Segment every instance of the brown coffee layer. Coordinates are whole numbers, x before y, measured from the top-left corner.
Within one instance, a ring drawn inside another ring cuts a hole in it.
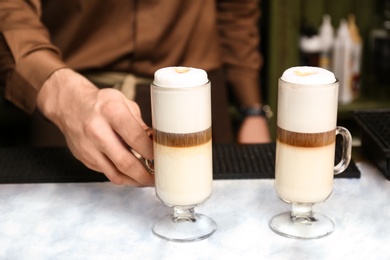
[[[277,129],[277,140],[281,142],[292,146],[301,147],[307,147],[309,148],[326,146],[335,142],[335,129],[330,131],[317,133],[302,133],[294,132],[283,129],[278,126]]]
[[[153,140],[157,143],[165,146],[176,147],[189,147],[201,145],[210,141],[212,132],[211,127],[203,131],[185,134],[163,132],[153,128]]]

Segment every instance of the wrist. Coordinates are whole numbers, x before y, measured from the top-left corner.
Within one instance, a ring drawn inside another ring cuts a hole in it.
[[[60,69],[51,73],[47,79],[45,81],[41,87],[38,93],[36,103],[39,114],[48,119],[50,118],[50,115],[53,109],[53,105],[52,104],[56,102],[51,100],[54,96],[54,94],[53,94],[56,90],[57,83],[56,85],[56,82],[55,84],[57,75],[61,69]]]
[[[79,74],[72,70],[67,68],[61,68],[61,69],[54,71],[47,79],[42,86],[38,93],[37,100],[37,107],[40,113],[48,119],[54,123],[58,125],[58,117],[62,117],[60,114],[72,109],[70,105],[85,94],[81,91],[91,91],[87,84],[83,84],[83,78]]]
[[[272,119],[273,113],[269,105],[253,104],[255,105],[247,106],[242,106],[239,110],[242,119],[244,119],[251,116],[252,117],[254,116],[266,118],[268,120]]]

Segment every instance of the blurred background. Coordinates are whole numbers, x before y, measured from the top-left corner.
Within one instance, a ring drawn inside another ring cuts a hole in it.
[[[262,0],[260,6],[262,15],[259,24],[261,36],[261,51],[264,57],[264,66],[262,72],[262,90],[265,103],[269,104],[276,115],[277,89],[278,79],[285,69],[293,66],[304,65],[310,65],[327,66],[332,71],[336,70],[334,54],[337,46],[343,55],[338,54],[337,57],[345,57],[348,63],[348,58],[353,60],[355,68],[335,73],[338,78],[352,79],[351,87],[341,82],[340,87],[345,91],[351,88],[353,93],[339,104],[339,125],[346,126],[358,140],[359,130],[353,119],[353,111],[390,108],[390,0]],[[0,97],[0,146],[20,146],[29,145],[31,131],[29,117],[4,99],[2,91]],[[346,22],[351,33],[351,39],[346,43],[337,38],[343,20]],[[358,55],[349,55],[343,47],[345,43],[348,47],[351,42],[358,43],[358,47],[353,47]],[[326,40],[332,46],[326,50],[327,60],[323,60],[324,51],[324,39],[320,37],[326,30],[328,38]],[[270,122],[271,133],[275,139],[276,116]],[[333,31],[329,31],[329,25],[324,26],[325,17],[327,17]]]
[[[302,39],[309,40],[320,33],[324,15],[329,15],[331,24],[334,31],[333,36],[333,44],[330,55],[329,69],[335,72],[337,78],[351,76],[349,75],[338,75],[331,64],[336,47],[337,34],[342,20],[348,21],[351,16],[355,18],[355,22],[361,41],[361,55],[356,62],[359,67],[358,75],[350,75],[355,78],[357,86],[349,86],[356,89],[351,98],[339,102],[338,124],[348,128],[359,143],[359,129],[353,119],[353,111],[358,110],[390,108],[390,0],[384,0],[263,0],[261,5],[262,11],[262,16],[260,25],[262,37],[261,48],[265,62],[262,74],[264,97],[276,115],[277,93],[277,87],[278,79],[286,68],[299,65],[307,65],[309,55],[317,59],[321,67],[321,51],[315,51],[315,42],[303,44]],[[275,134],[275,116],[271,123],[271,132]],[[340,81],[340,88],[349,88],[345,86]]]

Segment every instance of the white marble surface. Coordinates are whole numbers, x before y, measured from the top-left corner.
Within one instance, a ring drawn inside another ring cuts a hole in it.
[[[390,184],[375,167],[367,163],[359,163],[358,166],[362,173],[361,179],[335,179],[334,192],[325,203],[316,206],[315,210],[326,214],[332,218],[336,224],[336,231],[328,237],[315,240],[299,240],[281,237],[269,230],[268,221],[272,216],[283,211],[289,210],[290,206],[278,199],[273,188],[273,180],[223,180],[215,181],[213,194],[209,201],[197,210],[210,216],[218,223],[218,229],[212,237],[202,241],[190,243],[176,243],[164,241],[152,235],[151,228],[153,221],[171,211],[156,199],[153,188],[134,188],[118,187],[109,183],[0,185],[0,259],[225,259],[390,259]]]

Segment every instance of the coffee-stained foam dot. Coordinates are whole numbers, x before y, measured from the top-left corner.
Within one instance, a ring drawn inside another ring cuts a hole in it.
[[[335,83],[336,79],[333,73],[325,69],[317,67],[303,66],[299,66],[297,67],[293,67],[286,70],[283,74],[281,78],[282,80],[290,83],[306,85],[321,85]]]
[[[176,67],[175,70],[176,72],[181,73],[185,73],[189,71],[191,69],[187,67]]]

